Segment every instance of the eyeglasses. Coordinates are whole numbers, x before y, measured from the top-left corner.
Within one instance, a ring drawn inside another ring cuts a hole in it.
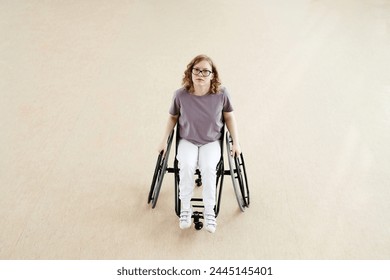
[[[193,68],[192,71],[192,72],[194,75],[198,75],[200,72],[203,77],[207,77],[212,73],[213,73],[212,71],[208,70],[204,69],[206,70],[201,70],[197,68]]]

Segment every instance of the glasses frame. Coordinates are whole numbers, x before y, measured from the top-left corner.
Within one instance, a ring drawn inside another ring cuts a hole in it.
[[[201,74],[203,77],[207,77],[211,75],[213,72],[209,70],[205,69],[203,70],[196,68],[192,68],[191,72],[193,73],[191,74],[197,75]],[[206,75],[204,74],[205,72],[206,74]]]

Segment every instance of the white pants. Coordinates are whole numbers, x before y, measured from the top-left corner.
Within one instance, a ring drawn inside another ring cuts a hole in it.
[[[180,179],[179,187],[180,191],[180,197],[183,209],[189,209],[194,187],[194,174],[198,166],[202,176],[202,181],[203,191],[202,191],[205,213],[213,212],[216,201],[216,175],[217,165],[221,156],[220,141],[213,142],[200,146],[200,147],[186,140],[180,139],[178,147],[177,160],[178,160],[180,172],[179,171]]]

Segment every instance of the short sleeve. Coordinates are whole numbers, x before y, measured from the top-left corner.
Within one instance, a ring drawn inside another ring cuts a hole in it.
[[[225,87],[223,90],[223,112],[232,112],[234,110],[233,107],[230,96]]]
[[[169,110],[169,114],[174,115],[174,116],[179,114],[180,112],[180,105],[178,95],[178,91],[176,91],[173,96],[171,105]]]

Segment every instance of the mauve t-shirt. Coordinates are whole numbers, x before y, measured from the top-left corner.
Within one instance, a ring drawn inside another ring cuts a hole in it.
[[[223,112],[230,112],[234,110],[228,93],[226,88],[222,88],[220,92],[216,94],[208,94],[201,96],[197,96],[189,93],[185,88],[182,88],[177,90],[174,94],[173,100],[169,112],[172,115],[179,115],[179,127],[180,137],[198,146],[213,142],[221,138],[222,129],[224,125],[223,116]]]

